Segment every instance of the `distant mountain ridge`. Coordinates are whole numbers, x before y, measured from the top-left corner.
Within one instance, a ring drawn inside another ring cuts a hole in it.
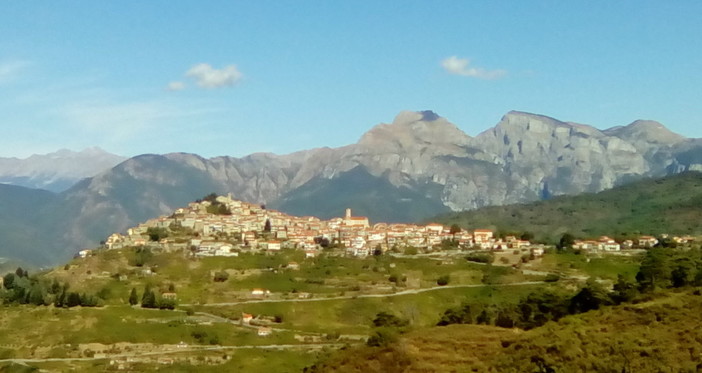
[[[37,189],[43,189],[55,192],[61,192],[69,188],[81,179],[94,176],[103,171],[108,170],[127,158],[106,152],[100,148],[94,147],[77,152],[64,149],[49,154],[41,155],[36,154],[24,159],[12,158],[0,158],[0,183],[20,186]]]
[[[392,123],[377,125],[364,134],[357,143],[337,148],[318,148],[285,155],[258,153],[239,158],[219,157],[208,159],[192,154],[143,155],[129,159],[109,170],[82,181],[58,195],[56,202],[42,208],[42,216],[53,222],[53,240],[40,248],[62,259],[82,247],[89,247],[113,233],[155,216],[169,213],[175,208],[212,192],[223,194],[230,193],[236,198],[297,215],[339,216],[342,203],[365,214],[373,221],[412,222],[446,211],[471,210],[487,206],[530,202],[556,196],[600,191],[647,177],[660,177],[689,170],[702,169],[702,140],[688,139],[673,133],[657,122],[637,121],[627,126],[602,130],[586,125],[561,121],[546,116],[515,111],[507,113],[496,126],[472,138],[447,120],[430,111],[416,112],[407,111],[399,113]],[[0,236],[0,249],[20,251],[22,245],[3,243]]]

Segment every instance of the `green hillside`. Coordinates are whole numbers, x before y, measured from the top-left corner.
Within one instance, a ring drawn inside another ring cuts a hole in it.
[[[403,372],[593,372],[695,372],[702,368],[702,342],[698,331],[690,327],[702,323],[702,298],[698,290],[679,293],[667,293],[654,300],[638,304],[617,306],[568,317],[528,331],[480,325],[454,325],[421,329],[409,333],[388,347],[356,347],[341,351],[306,369],[313,373],[336,372],[340,373]]]
[[[466,229],[483,228],[491,228],[498,231],[528,231],[534,233],[537,240],[556,242],[565,231],[582,238],[606,235],[617,237],[635,236],[642,234],[702,234],[702,174],[695,172],[689,172],[659,179],[648,179],[618,187],[595,194],[586,194],[575,196],[563,196],[535,203],[483,208],[479,210],[446,214],[433,219],[446,225],[457,224]]]

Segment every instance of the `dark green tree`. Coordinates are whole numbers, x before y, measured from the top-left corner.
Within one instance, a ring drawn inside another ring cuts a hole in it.
[[[54,278],[49,289],[49,293],[54,295],[58,294],[61,290],[61,286],[57,279],[55,278]]]
[[[680,257],[675,259],[672,264],[671,278],[672,286],[677,288],[691,285],[695,283],[695,279],[698,271],[695,264],[691,258],[686,256],[684,257]]]
[[[492,319],[487,309],[483,309],[479,315],[477,316],[476,321],[477,324],[482,324],[487,325],[491,324]]]
[[[639,271],[636,276],[636,279],[642,291],[649,291],[658,288],[666,288],[670,286],[671,272],[669,257],[666,251],[667,249],[657,247],[648,250],[646,255],[641,264]]]
[[[398,317],[392,314],[385,312],[381,312],[376,315],[373,321],[373,326],[378,327],[403,327],[408,325],[409,321]]]
[[[45,304],[44,295],[44,289],[38,284],[34,284],[30,290],[28,297],[28,303],[33,305],[40,306]]]
[[[471,306],[467,304],[463,304],[462,306],[455,308],[451,308],[446,310],[437,324],[437,325],[442,326],[452,324],[469,324],[473,323],[473,320],[471,310]]]
[[[145,290],[144,294],[142,298],[141,307],[144,308],[156,308],[158,307],[158,303],[154,291],[149,289],[149,291]]]
[[[394,330],[386,328],[381,328],[376,330],[374,334],[370,336],[366,343],[368,346],[375,347],[384,347],[389,346],[397,342],[398,338],[397,332]]]
[[[138,297],[137,293],[136,288],[132,288],[132,289],[129,296],[129,304],[133,306],[134,305],[138,304]]]
[[[150,241],[154,241],[157,242],[169,236],[169,231],[167,228],[155,227],[149,227],[146,232],[149,237]]]
[[[442,286],[448,285],[450,281],[450,277],[448,274],[440,276],[437,280],[437,285]]]
[[[610,298],[606,290],[598,283],[591,278],[582,289],[574,296],[570,299],[569,312],[572,314],[576,314],[598,309],[602,306],[610,304]]]
[[[15,276],[17,276],[13,273],[7,273],[3,278],[3,286],[7,289],[11,289],[14,287],[15,281]]]
[[[568,250],[571,249],[573,244],[574,244],[575,238],[572,234],[568,233],[564,233],[560,239],[557,245],[557,249],[560,251]]]
[[[615,304],[619,304],[632,301],[638,294],[638,290],[636,284],[632,281],[628,280],[621,274],[619,274],[616,282],[613,287],[613,291],[610,296],[612,300]]]
[[[266,219],[266,221],[264,225],[264,232],[269,233],[270,233],[272,228],[270,219]]]
[[[65,306],[70,308],[72,307],[79,306],[81,303],[81,297],[79,293],[75,292],[69,292],[66,299]]]
[[[532,232],[526,231],[522,233],[520,237],[521,240],[531,241],[534,239],[534,235]]]

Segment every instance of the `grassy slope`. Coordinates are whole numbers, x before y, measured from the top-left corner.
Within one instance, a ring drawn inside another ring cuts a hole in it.
[[[474,211],[448,214],[432,219],[448,225],[455,223],[468,229],[481,228],[489,228],[508,231],[532,231],[538,239],[556,241],[564,232],[569,232],[578,237],[595,237],[601,235],[619,236],[668,233],[673,234],[702,234],[702,229],[698,223],[702,215],[702,173],[690,172],[659,179],[645,180],[598,193],[559,197],[534,203],[486,208]]]
[[[702,296],[687,292],[667,295],[662,298],[641,304],[620,306],[568,317],[527,332],[476,325],[456,325],[419,330],[404,336],[399,342],[388,348],[356,347],[333,355],[323,362],[317,364],[315,372],[405,372],[539,372],[539,365],[557,372],[657,372],[661,371],[692,372],[702,368],[702,338],[696,326],[702,324]]]

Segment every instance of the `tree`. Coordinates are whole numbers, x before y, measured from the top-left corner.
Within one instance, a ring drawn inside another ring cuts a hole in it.
[[[229,279],[229,274],[225,271],[219,271],[214,274],[214,281],[217,282],[224,282]]]
[[[487,325],[491,324],[491,319],[490,315],[487,310],[488,309],[483,309],[476,319],[476,323],[478,324],[482,324]]]
[[[263,231],[267,233],[270,233],[272,228],[270,219],[266,219],[266,221],[264,225],[264,229]]]
[[[473,323],[473,320],[471,310],[471,306],[467,304],[463,304],[462,306],[455,308],[447,309],[442,316],[440,320],[437,324],[439,326],[443,326],[451,324],[469,324]]]
[[[45,304],[44,297],[44,289],[38,284],[34,284],[30,290],[28,298],[29,303],[33,305],[40,306]]]
[[[65,306],[69,308],[77,306],[81,304],[81,298],[79,293],[75,292],[69,292],[66,301]]]
[[[613,291],[610,296],[612,300],[615,304],[619,304],[632,301],[638,294],[638,291],[636,285],[633,281],[627,280],[622,274],[618,274],[617,282],[613,285]]]
[[[513,314],[507,310],[502,309],[498,313],[495,322],[495,326],[506,328],[513,328],[515,325],[515,318]]]
[[[398,317],[392,314],[385,312],[381,312],[376,315],[373,321],[373,325],[376,327],[403,327],[408,325],[409,321]]]
[[[129,304],[133,306],[134,305],[138,304],[138,297],[137,293],[136,288],[132,288],[132,289],[129,296]]]
[[[560,239],[557,245],[557,250],[562,251],[572,248],[573,243],[574,245],[575,238],[572,234],[568,233],[564,233]]]
[[[57,279],[55,278],[54,278],[51,285],[49,289],[49,293],[52,294],[56,295],[57,294],[61,291],[61,286]]]
[[[653,248],[648,250],[646,256],[642,262],[639,271],[636,276],[637,281],[641,290],[644,291],[652,290],[659,287],[666,288],[670,286],[671,272],[669,260],[666,249],[660,248]]]
[[[149,248],[141,247],[137,247],[135,250],[134,258],[131,264],[138,267],[142,267],[146,264],[152,259],[153,255]]]
[[[15,274],[13,273],[7,273],[3,278],[3,286],[7,289],[12,289],[14,285],[15,281]]]
[[[144,308],[157,308],[158,306],[156,296],[154,292],[154,291],[149,289],[149,291],[145,290],[144,294],[142,298],[141,307]]]
[[[157,242],[169,236],[169,232],[167,228],[153,227],[149,227],[146,232],[149,237],[150,241],[154,241]]]
[[[688,257],[680,257],[675,260],[672,264],[671,278],[672,286],[677,288],[686,286],[694,284],[697,270],[694,262]]]
[[[569,312],[573,314],[586,312],[592,310],[598,310],[601,306],[610,304],[610,298],[605,289],[598,283],[592,279],[589,279],[584,287],[574,296],[571,299],[569,307]]]
[[[376,331],[374,335],[370,336],[366,344],[372,347],[385,347],[394,344],[398,339],[397,333],[389,329],[383,328]]]
[[[521,234],[520,239],[523,240],[529,241],[533,240],[534,236],[534,234],[533,233],[529,231],[526,231]]]
[[[438,278],[437,281],[437,285],[442,286],[443,286],[447,285],[450,281],[450,277],[447,273],[447,275],[443,275]]]

